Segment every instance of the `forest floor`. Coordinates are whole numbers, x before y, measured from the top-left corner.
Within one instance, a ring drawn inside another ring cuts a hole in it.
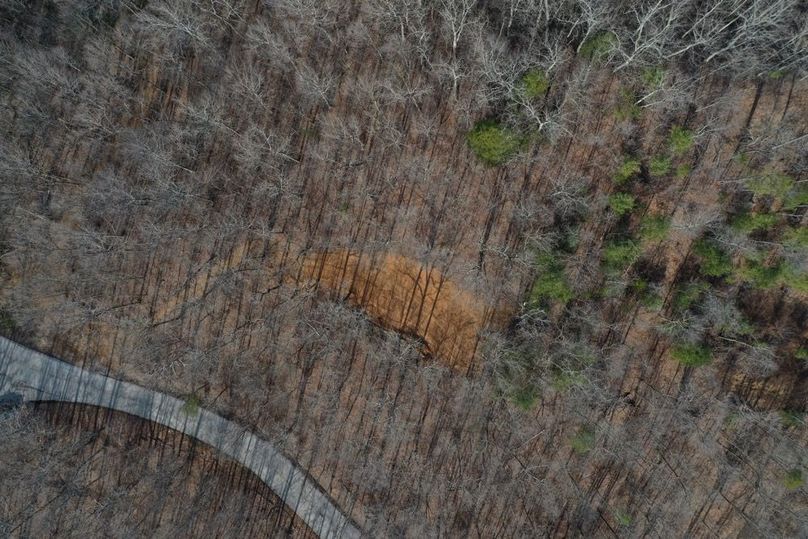
[[[726,535],[797,536],[805,528],[806,424],[808,312],[797,278],[808,269],[793,245],[808,225],[805,203],[785,212],[782,200],[804,193],[807,94],[804,76],[789,70],[736,78],[701,62],[646,64],[617,72],[609,59],[580,53],[593,26],[565,10],[543,27],[534,15],[511,26],[492,2],[463,2],[471,11],[461,41],[448,40],[455,2],[387,2],[214,2],[149,0],[97,18],[67,0],[5,3],[0,102],[0,332],[83,367],[173,395],[187,395],[258,433],[301,464],[360,526],[378,536],[522,537],[572,535]],[[496,143],[528,138],[517,152],[493,163],[472,142],[486,124]],[[621,45],[633,42],[622,6],[596,28],[619,32]],[[663,4],[665,9],[683,8],[682,23],[704,8],[695,2]],[[720,273],[693,247],[713,244]],[[523,33],[558,33],[557,48]],[[526,93],[528,78],[537,74],[543,90]]]
[[[316,536],[263,482],[235,461],[222,457],[220,453],[178,432],[130,415],[90,406],[67,406],[57,403],[42,403],[9,411],[0,410],[0,464],[5,472],[0,475],[3,502],[0,506],[0,535],[12,537],[120,537],[124,536],[189,537],[255,536],[312,539]],[[35,484],[37,489],[20,489],[21,484]]]

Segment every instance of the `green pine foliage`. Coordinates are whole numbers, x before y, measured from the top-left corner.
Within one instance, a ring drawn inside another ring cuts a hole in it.
[[[664,80],[666,74],[666,70],[658,66],[653,67],[644,68],[641,74],[642,81],[645,87],[650,89],[657,88],[661,85]]]
[[[485,163],[491,166],[501,165],[511,157],[523,146],[524,140],[514,131],[491,120],[484,120],[477,123],[467,136],[468,143],[473,152]]]
[[[642,240],[654,242],[663,240],[666,238],[670,228],[670,218],[660,215],[646,215],[642,220],[640,224],[640,229],[639,233]]]
[[[524,384],[510,391],[509,397],[515,404],[524,410],[527,411],[533,408],[540,395],[538,390],[533,384]]]
[[[744,259],[742,264],[735,272],[735,281],[747,283],[757,289],[767,289],[779,286],[785,286],[801,293],[808,293],[808,273],[793,264],[786,263],[782,259],[768,260],[765,253],[760,252]]]
[[[623,271],[635,261],[642,252],[638,243],[630,238],[623,240],[618,240],[611,242],[604,247],[603,256],[604,263],[607,269],[611,271]]]
[[[709,285],[703,281],[694,281],[678,286],[672,302],[675,312],[682,313],[692,308],[700,302],[703,295],[709,288]]]
[[[782,279],[782,283],[794,290],[804,294],[808,293],[808,272],[801,271],[797,268],[793,266],[786,266],[783,272]]]
[[[736,275],[737,279],[742,282],[746,282],[758,289],[767,289],[782,284],[785,274],[786,267],[780,262],[766,263],[761,255],[751,257],[746,258],[741,267],[737,270]]]
[[[803,424],[804,420],[804,413],[797,410],[781,410],[780,413],[781,421],[785,427],[799,427]]]
[[[701,345],[684,343],[676,345],[671,349],[671,356],[681,364],[690,367],[695,367],[707,365],[712,362],[712,353],[708,347]]]
[[[642,114],[642,108],[637,103],[637,99],[634,92],[626,88],[620,89],[620,94],[615,109],[615,113],[618,119],[622,121],[631,119],[636,120],[640,118]]]
[[[663,155],[653,157],[650,161],[649,166],[650,173],[654,176],[663,176],[669,173],[670,169],[671,171],[672,163],[671,158]]]
[[[570,370],[558,370],[551,373],[551,385],[557,392],[563,392],[575,386],[584,386],[587,381],[586,377],[578,371]]]
[[[677,166],[675,172],[675,177],[678,179],[684,179],[689,175],[691,171],[691,165],[684,163]]]
[[[529,303],[533,306],[537,306],[546,301],[558,301],[562,303],[566,303],[574,297],[572,290],[568,283],[564,270],[564,265],[558,257],[550,254],[545,254],[537,257],[536,261],[537,271],[537,276],[531,288],[529,296]]]
[[[611,52],[618,46],[618,38],[613,32],[607,31],[603,31],[593,35],[583,42],[579,49],[579,55],[590,60],[598,62],[606,59]]]
[[[744,233],[749,233],[771,229],[776,226],[779,221],[779,216],[775,214],[765,213],[760,213],[754,214],[750,213],[746,213],[735,219],[732,223],[732,227]]]
[[[784,485],[787,489],[792,490],[799,488],[805,484],[804,476],[802,470],[798,468],[795,468],[788,471],[784,479]]]
[[[808,185],[801,183],[792,187],[792,189],[784,196],[783,205],[783,209],[790,212],[794,211],[803,206],[808,206]]]
[[[787,175],[776,172],[768,172],[755,176],[746,181],[746,187],[758,196],[770,196],[775,198],[782,199],[790,194],[795,185],[794,179]]]
[[[631,525],[632,521],[631,516],[627,513],[623,511],[619,510],[615,510],[614,513],[615,518],[620,526],[626,527]]]
[[[669,145],[673,154],[677,156],[683,155],[693,147],[694,143],[694,135],[689,129],[676,125],[673,126],[669,135]]]
[[[594,432],[587,428],[582,428],[571,438],[570,443],[573,450],[577,453],[582,455],[588,453],[594,447],[596,439]]]
[[[732,273],[733,267],[730,257],[715,243],[708,240],[700,240],[694,244],[693,250],[700,259],[700,266],[702,274],[711,277],[719,278],[724,277]]]
[[[783,242],[786,246],[798,249],[808,250],[808,227],[800,227],[796,228],[790,229],[784,234]]]
[[[621,185],[625,183],[634,176],[640,172],[641,167],[641,163],[639,159],[630,158],[626,158],[622,164],[615,173],[613,179],[616,184]]]
[[[550,85],[549,80],[544,72],[538,69],[530,69],[522,78],[522,88],[526,97],[530,99],[542,96],[546,93]]]
[[[634,209],[635,197],[628,193],[622,193],[615,193],[609,196],[609,205],[611,210],[619,217],[624,215]]]

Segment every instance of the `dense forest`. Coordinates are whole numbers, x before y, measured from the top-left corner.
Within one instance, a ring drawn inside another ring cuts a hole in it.
[[[654,536],[793,537],[808,535],[808,101],[808,12],[798,0],[2,0],[0,18],[0,334],[71,362],[177,396],[249,426],[302,466],[370,537]],[[306,536],[308,530],[253,477],[178,434],[97,409],[49,405],[0,408],[0,535]]]
[[[0,417],[0,460],[4,473],[0,479],[5,513],[14,517],[0,528],[3,536],[58,537],[114,537],[263,536],[313,537],[259,480],[237,465],[219,460],[211,452],[174,432],[128,416],[88,407],[75,408],[46,404],[34,409],[16,409]],[[20,489],[20,485],[37,487]]]

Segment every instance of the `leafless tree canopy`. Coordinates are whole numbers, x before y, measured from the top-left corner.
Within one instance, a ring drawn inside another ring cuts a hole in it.
[[[0,13],[0,333],[72,362],[198,403],[251,428],[293,457],[370,536],[687,536],[798,537],[808,535],[806,403],[808,399],[808,151],[808,16],[801,0],[4,0]],[[164,433],[135,455],[151,471],[142,484],[93,458],[125,459],[128,450],[87,442],[94,428],[69,419],[82,411],[19,410],[4,405],[0,427],[0,535],[111,534],[100,515],[127,523],[130,498],[150,516],[132,534],[225,534],[251,500],[278,525],[237,529],[283,534],[295,521],[253,484],[217,511],[239,470],[177,453],[155,469],[156,453],[185,444]],[[197,510],[135,495],[145,485],[159,493],[193,491]],[[231,477],[206,481],[207,465]],[[38,514],[58,516],[54,529]]]

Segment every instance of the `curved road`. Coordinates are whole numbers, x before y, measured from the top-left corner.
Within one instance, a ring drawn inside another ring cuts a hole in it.
[[[362,536],[359,528],[345,516],[314,480],[265,440],[260,439],[239,425],[216,414],[201,409],[193,413],[186,413],[183,400],[136,385],[85,370],[0,337],[0,401],[22,402],[55,401],[93,405],[127,413],[179,431],[212,446],[251,470],[273,490],[320,538],[353,538]]]

